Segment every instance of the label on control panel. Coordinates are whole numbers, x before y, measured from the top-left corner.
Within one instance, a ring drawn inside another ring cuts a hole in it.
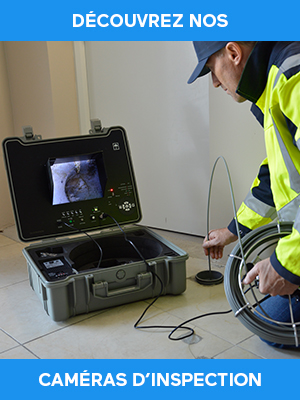
[[[55,259],[57,260],[53,260],[45,262],[43,264],[45,267],[46,268],[48,269],[57,267],[64,266],[64,263],[59,259]]]

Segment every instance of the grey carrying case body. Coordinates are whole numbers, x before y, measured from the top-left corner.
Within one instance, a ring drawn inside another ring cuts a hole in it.
[[[187,253],[149,229],[136,224],[141,221],[141,211],[126,132],[122,127],[102,128],[95,119],[89,135],[42,140],[41,136],[34,136],[31,127],[24,127],[24,138],[13,137],[3,140],[3,150],[18,234],[22,241],[31,243],[22,250],[27,263],[30,284],[50,317],[55,321],[61,321],[76,315],[167,294],[180,294],[186,290],[186,267]]]

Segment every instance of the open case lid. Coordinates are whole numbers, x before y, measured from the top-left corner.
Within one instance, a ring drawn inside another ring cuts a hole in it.
[[[88,135],[41,140],[41,136],[33,136],[32,127],[26,127],[30,134],[26,133],[23,138],[11,137],[3,140],[3,150],[18,233],[21,240],[25,242],[61,236],[65,236],[78,233],[78,229],[85,231],[97,230],[116,226],[115,221],[104,214],[111,216],[121,225],[139,222],[141,218],[141,213],[136,184],[125,130],[121,127],[113,127],[106,129],[92,129]]]

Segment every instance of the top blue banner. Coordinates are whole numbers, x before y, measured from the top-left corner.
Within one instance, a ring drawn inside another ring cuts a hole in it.
[[[203,40],[270,40],[299,40],[299,24],[298,17],[300,9],[300,1],[290,1],[287,7],[278,1],[266,2],[255,0],[247,4],[235,1],[226,2],[218,0],[210,2],[191,1],[187,2],[155,1],[150,2],[124,1],[116,0],[112,2],[86,1],[59,2],[55,0],[50,3],[43,3],[35,1],[24,2],[18,1],[14,3],[14,10],[10,2],[1,2],[1,40],[25,40],[67,40],[80,41],[85,40],[124,41]]]

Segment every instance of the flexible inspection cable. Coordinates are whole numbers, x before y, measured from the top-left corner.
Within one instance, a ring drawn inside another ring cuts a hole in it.
[[[300,322],[295,322],[294,319],[292,305],[292,296],[286,296],[288,299],[291,322],[284,323],[271,318],[267,314],[264,310],[263,303],[269,296],[263,296],[259,293],[258,286],[258,278],[254,285],[243,285],[242,280],[253,265],[253,261],[258,261],[261,254],[271,246],[275,247],[279,239],[290,234],[292,230],[293,222],[274,222],[252,231],[242,239],[237,219],[237,211],[232,182],[227,162],[224,157],[220,156],[216,160],[213,166],[210,180],[207,210],[207,238],[209,238],[209,227],[210,205],[211,191],[215,170],[219,160],[222,160],[225,166],[229,185],[238,240],[238,244],[234,248],[230,255],[226,264],[224,278],[224,288],[227,299],[231,308],[235,315],[246,328],[263,339],[272,342],[299,347],[300,331]],[[208,255],[209,271],[211,271],[210,258]],[[250,258],[250,262],[246,262]]]
[[[237,244],[228,259],[225,270],[224,281],[224,286],[227,299],[235,315],[245,327],[260,337],[270,342],[286,345],[294,345],[298,348],[300,336],[300,322],[296,323],[293,317],[293,313],[291,305],[292,296],[287,296],[289,302],[291,322],[284,323],[269,317],[264,311],[263,306],[263,300],[258,310],[257,305],[257,297],[254,292],[259,292],[257,287],[252,288],[252,293],[248,296],[245,292],[247,285],[242,284],[243,277],[247,271],[242,263],[241,258],[240,244]],[[293,222],[274,222],[256,229],[245,236],[242,240],[242,246],[245,253],[245,259],[251,259],[256,258],[258,251],[262,252],[266,249],[271,246],[275,247],[279,239],[289,235],[292,231]]]

